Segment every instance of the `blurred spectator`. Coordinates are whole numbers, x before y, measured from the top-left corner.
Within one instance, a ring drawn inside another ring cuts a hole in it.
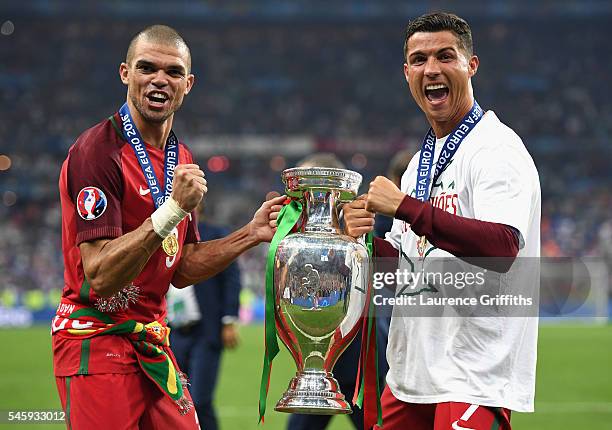
[[[262,190],[281,187],[278,172],[312,151],[331,151],[350,161],[349,167],[364,174],[364,183],[384,172],[389,160],[382,155],[406,149],[414,153],[425,131],[420,112],[398,88],[404,87],[402,47],[396,43],[406,24],[405,15],[396,18],[329,21],[306,16],[300,19],[267,21],[235,19],[203,25],[198,21],[173,17],[173,23],[200,54],[192,66],[197,79],[206,83],[206,91],[195,91],[186,102],[176,127],[207,172],[212,198],[208,200],[228,226],[240,225],[262,197]],[[580,17],[556,15],[552,26],[548,15],[495,19],[483,15],[471,21],[485,72],[475,80],[482,107],[493,106],[522,138],[537,164],[542,187],[542,256],[584,256],[609,255],[606,230],[612,221],[612,172],[609,168],[612,130],[612,105],[604,84],[612,73],[612,57],[600,54],[609,50],[609,21],[606,16],[585,15]],[[1,103],[0,154],[10,156],[10,166],[0,162],[0,289],[62,288],[57,180],[63,155],[78,133],[115,110],[125,88],[108,71],[117,68],[116,59],[124,55],[124,44],[143,23],[111,16],[30,16],[24,13],[14,19],[14,33],[0,36],[0,99]],[[226,154],[229,162],[224,170],[212,169],[206,164],[211,154]],[[211,149],[210,142],[230,142],[239,138],[252,138],[253,146],[247,144],[232,151],[220,144]],[[257,248],[241,259],[242,266],[262,271]],[[245,285],[262,294],[258,273],[244,272]],[[267,139],[277,139],[276,155],[252,149]],[[290,138],[310,141],[313,146],[291,151],[283,142]]]
[[[238,328],[239,297],[241,288],[240,271],[237,262],[233,262],[223,271],[208,280],[192,286],[192,296],[183,296],[183,309],[170,309],[176,312],[168,312],[175,317],[169,321],[173,329],[171,333],[171,344],[180,368],[187,373],[190,383],[190,391],[201,427],[210,430],[218,430],[218,424],[213,402],[223,349],[233,349],[239,345]],[[198,226],[202,242],[219,239],[230,233],[228,229],[212,224],[207,221],[201,221]],[[186,310],[190,305],[197,309],[192,318],[182,321]],[[172,289],[169,293],[169,302],[173,293],[177,295],[177,289]],[[178,300],[173,305],[181,304]]]

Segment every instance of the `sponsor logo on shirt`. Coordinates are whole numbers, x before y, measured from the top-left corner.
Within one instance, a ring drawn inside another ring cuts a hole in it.
[[[143,188],[141,184],[139,187],[139,192],[141,196],[144,196],[150,193],[152,191],[148,188]]]
[[[460,418],[460,419],[453,422],[452,425],[452,429],[455,430],[474,430],[473,428],[469,427],[464,427],[459,425],[459,421],[463,421],[465,422],[469,420],[479,407],[478,405],[473,404],[468,407],[468,408],[463,414]]]
[[[81,218],[85,220],[93,220],[99,218],[104,213],[107,206],[107,199],[103,191],[96,187],[90,186],[82,188],[77,197],[77,210]]]
[[[474,430],[474,429],[466,427],[463,427],[459,425],[459,420],[457,420],[452,423],[452,429],[455,430]]]

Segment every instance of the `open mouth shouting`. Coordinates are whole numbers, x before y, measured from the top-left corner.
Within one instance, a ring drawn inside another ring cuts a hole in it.
[[[426,97],[432,104],[437,105],[441,104],[448,98],[449,92],[449,88],[445,84],[440,83],[436,84],[429,84],[425,86],[424,92]]]
[[[157,91],[152,91],[147,94],[146,97],[149,101],[149,105],[154,108],[163,108],[166,103],[169,99],[169,96],[164,92],[155,90]]]

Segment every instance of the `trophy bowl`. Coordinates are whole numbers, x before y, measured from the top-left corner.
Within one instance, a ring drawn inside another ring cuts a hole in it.
[[[274,262],[275,319],[278,334],[296,362],[297,371],[287,390],[274,409],[281,412],[315,414],[345,414],[353,412],[332,373],[336,361],[359,331],[366,302],[370,265],[367,249],[352,237],[343,235],[339,227],[338,214],[340,205],[355,198],[362,179],[361,175],[351,170],[312,167],[287,169],[281,175],[288,195],[301,200],[303,211],[295,229],[279,243]]]

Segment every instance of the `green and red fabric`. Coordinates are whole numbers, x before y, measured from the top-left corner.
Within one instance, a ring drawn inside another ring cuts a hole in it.
[[[365,315],[363,319],[361,351],[357,375],[356,386],[353,403],[364,410],[364,428],[371,428],[376,424],[382,427],[383,423],[382,418],[381,393],[381,388],[379,384],[377,340],[377,328],[375,310],[372,294],[372,286],[370,282],[368,289]],[[373,249],[374,245],[373,236],[371,232],[366,237],[366,247],[370,256],[374,255]]]
[[[79,339],[84,341],[93,337],[107,335],[115,335],[126,336],[134,347],[139,365],[145,374],[162,392],[173,400],[177,405],[181,414],[186,414],[193,406],[190,400],[185,396],[183,388],[182,374],[168,349],[170,328],[157,321],[145,324],[132,320],[116,322],[106,314],[93,308],[85,307],[80,307],[67,317],[56,317],[53,326],[53,334],[69,339]]]
[[[259,399],[259,421],[263,423],[266,407],[266,403],[269,386],[271,372],[272,362],[279,351],[274,313],[275,304],[274,287],[274,261],[278,245],[292,230],[300,218],[302,211],[302,204],[297,199],[293,199],[287,201],[279,213],[277,220],[277,230],[270,244],[267,260],[266,271],[265,321],[265,347]]]

